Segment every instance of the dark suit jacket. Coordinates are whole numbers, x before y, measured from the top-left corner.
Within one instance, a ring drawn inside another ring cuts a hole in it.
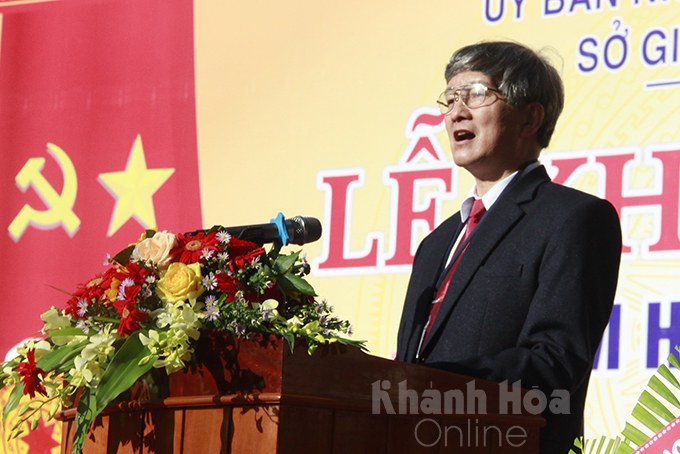
[[[447,249],[460,223],[460,213],[455,214],[424,239],[416,253],[398,334],[397,360],[412,362],[488,380],[512,384],[521,379],[522,388],[538,387],[550,398],[553,390],[567,390],[571,395],[569,416],[544,412],[547,424],[541,433],[541,454],[566,454],[573,445],[574,439],[583,434],[583,413],[587,387],[595,355],[611,312],[617,282],[621,250],[621,229],[616,211],[608,201],[551,182],[542,166],[529,172],[509,186],[483,218],[462,257],[420,357],[416,358],[420,335],[427,318],[437,280],[445,263]]]

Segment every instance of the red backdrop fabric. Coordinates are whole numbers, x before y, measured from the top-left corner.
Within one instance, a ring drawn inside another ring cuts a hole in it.
[[[6,232],[0,236],[3,270],[0,274],[2,324],[0,343],[2,354],[41,328],[40,314],[51,306],[63,308],[68,296],[52,287],[70,292],[103,270],[107,252],[113,255],[137,239],[147,227],[178,232],[202,228],[199,184],[194,84],[193,0],[123,0],[93,1],[65,0],[60,1],[0,7],[3,14],[0,59],[0,221]]]

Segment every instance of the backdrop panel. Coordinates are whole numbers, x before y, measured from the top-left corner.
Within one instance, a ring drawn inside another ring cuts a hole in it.
[[[587,413],[587,434],[617,435],[651,373],[680,341],[680,240],[679,205],[680,135],[677,125],[680,79],[680,7],[672,0],[523,0],[344,2],[336,4],[309,0],[244,2],[228,1],[63,1],[0,3],[3,16],[0,55],[1,220],[8,233],[3,244],[9,270],[3,274],[5,315],[0,340],[5,350],[38,329],[37,315],[51,305],[63,305],[64,298],[45,284],[71,291],[77,283],[99,272],[104,255],[127,245],[147,227],[177,230],[267,222],[278,213],[319,217],[325,226],[322,240],[304,247],[313,266],[312,285],[334,305],[339,316],[354,321],[356,338],[366,339],[373,354],[392,356],[413,251],[421,238],[454,211],[474,182],[450,161],[449,145],[434,102],[445,86],[442,70],[454,49],[484,39],[513,39],[547,51],[563,75],[568,99],[551,145],[542,158],[556,181],[608,198],[621,213],[625,243],[617,303],[591,382]],[[6,453],[32,444],[37,434],[6,445]],[[35,214],[19,216],[24,206],[47,214]],[[135,175],[143,181],[127,187]]]

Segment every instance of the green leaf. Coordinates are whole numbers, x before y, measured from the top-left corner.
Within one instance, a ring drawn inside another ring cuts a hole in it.
[[[144,366],[138,366],[139,361],[151,353],[139,340],[140,330],[129,336],[111,360],[103,375],[99,386],[96,390],[88,388],[83,389],[77,410],[76,421],[76,429],[74,435],[74,454],[79,453],[84,443],[90,425],[100,412],[114,399],[123,392],[130,388],[138,379],[152,368],[154,361],[150,361]],[[148,330],[143,330],[144,335],[148,335]]]
[[[679,368],[680,368],[680,363],[679,363],[677,358],[672,354],[669,354],[668,359],[668,360],[674,367]]]
[[[24,383],[20,382],[15,385],[8,398],[7,402],[4,407],[3,412],[3,421],[5,421],[9,413],[15,409],[18,405],[20,401],[24,394],[25,388]]]
[[[664,424],[659,421],[648,411],[644,407],[638,403],[634,408],[632,412],[632,416],[649,429],[654,433],[656,433],[660,431],[664,428]]]
[[[69,346],[61,346],[42,357],[39,361],[36,362],[37,367],[46,371],[52,371],[57,369],[63,363],[74,358],[84,349],[88,342],[82,342]]]
[[[587,451],[590,454],[594,452],[599,453],[599,452],[602,448],[604,444],[604,438],[606,437],[602,437],[602,439],[599,439],[585,440],[583,449],[585,454],[587,448]],[[596,447],[599,451],[594,451]]]
[[[83,332],[80,328],[63,328],[61,329],[55,330],[48,332],[48,337],[51,338],[63,336],[89,336]]]
[[[615,450],[613,452],[616,454],[631,454],[636,450],[624,442],[621,441],[619,445],[614,447]],[[618,437],[616,441],[619,441]]]
[[[282,275],[292,268],[298,258],[300,252],[296,252],[289,255],[284,255],[277,257],[273,265],[274,272],[278,275]]]
[[[73,440],[73,454],[79,454],[81,451],[86,439],[90,426],[100,411],[96,411],[96,390],[89,388],[83,388],[79,401],[75,418],[75,428]]]
[[[656,392],[663,398],[669,402],[676,407],[680,409],[680,402],[675,396],[669,388],[656,376],[652,376],[648,384],[649,387]]]
[[[574,439],[574,446],[582,450],[583,450],[584,446],[584,443],[582,438],[581,437]]]
[[[313,296],[317,296],[312,286],[306,281],[302,278],[296,275],[290,274],[284,274],[277,277],[277,283],[281,286],[284,291],[289,291],[298,292],[306,295]]]
[[[118,253],[117,255],[113,257],[113,260],[122,265],[124,265],[128,263],[131,255],[134,250],[135,246],[133,245],[132,245]]]
[[[611,454],[618,440],[618,438],[615,440],[610,439],[607,441],[605,436],[603,436],[601,440],[601,446],[598,450],[596,454],[600,454],[600,453],[601,448],[605,446],[605,441],[606,443],[606,448],[602,452],[601,454]]]
[[[639,402],[653,412],[667,423],[669,423],[675,419],[675,416],[657,399],[651,394],[645,390],[640,397]]]
[[[71,297],[72,296],[70,292],[64,290],[56,287],[52,285],[46,284],[46,283],[42,285],[44,285],[51,288],[55,290],[63,293],[70,296],[68,297]]]
[[[284,334],[282,334],[282,336],[288,343],[292,354],[294,351],[295,337],[292,333],[288,332]]]
[[[630,440],[638,446],[643,444],[650,438],[641,431],[628,423],[626,423],[624,429],[622,433],[626,438]],[[622,451],[620,446],[617,453]],[[629,451],[634,453],[634,450]]]
[[[665,364],[661,364],[658,369],[658,373],[667,380],[674,386],[678,389],[680,389],[680,383],[673,374],[668,368]]]
[[[268,258],[272,261],[277,259],[279,255],[280,249],[274,246],[273,246],[267,254]]]
[[[139,366],[139,362],[145,357],[151,355],[150,350],[141,343],[139,336],[142,331],[137,331],[129,336],[124,343],[112,358],[103,375],[97,390],[96,403],[97,413],[102,410],[114,399],[120,394],[130,388],[138,379],[152,368],[156,359],[149,361],[145,366]],[[144,330],[143,333],[148,336],[148,330]]]

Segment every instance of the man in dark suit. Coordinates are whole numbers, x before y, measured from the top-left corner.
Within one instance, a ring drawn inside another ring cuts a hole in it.
[[[547,425],[541,432],[541,454],[566,454],[583,431],[583,413],[590,371],[613,305],[621,252],[621,231],[617,213],[608,201],[552,183],[537,159],[550,140],[563,105],[563,86],[557,71],[543,58],[523,45],[507,42],[487,42],[461,48],[452,56],[445,73],[447,88],[440,98],[455,164],[471,173],[476,182],[459,211],[424,239],[416,253],[399,330],[397,359],[511,385],[520,380],[522,388],[538,387],[549,398],[556,390],[569,392],[569,415],[544,411]]]

